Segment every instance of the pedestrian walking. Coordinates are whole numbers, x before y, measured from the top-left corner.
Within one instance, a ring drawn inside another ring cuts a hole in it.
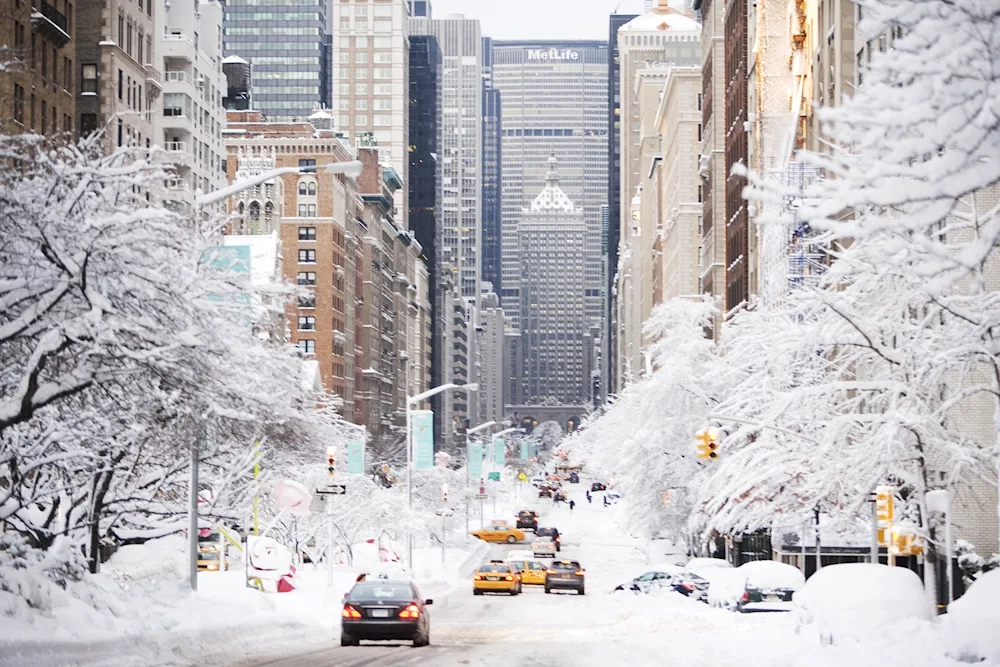
[[[571,511],[574,509],[575,505],[575,501],[571,499],[569,502],[569,507]]]
[[[609,502],[607,497],[605,494],[603,502],[605,507],[610,506],[610,502]]]
[[[589,504],[590,503],[592,502],[592,496],[590,490],[588,489],[585,494]]]

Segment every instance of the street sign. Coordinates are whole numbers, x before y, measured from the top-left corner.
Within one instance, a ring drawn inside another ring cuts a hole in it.
[[[441,516],[452,516],[453,514],[453,510],[449,509],[440,509],[436,510],[436,515]]]
[[[325,487],[317,489],[315,493],[322,495],[345,495],[347,489],[346,485],[338,484],[331,484]]]
[[[365,454],[365,445],[363,441],[350,441],[348,444],[348,474],[364,474]]]
[[[493,458],[494,464],[498,467],[503,467],[506,456],[506,445],[504,437],[493,437]]]
[[[498,472],[489,472],[488,475],[488,479],[494,481],[500,481],[500,473]]]
[[[481,494],[476,494],[476,498],[480,500],[487,500],[488,498],[488,494],[480,493]]]
[[[524,482],[528,480],[528,478],[523,472],[518,474],[518,479],[522,482]]]

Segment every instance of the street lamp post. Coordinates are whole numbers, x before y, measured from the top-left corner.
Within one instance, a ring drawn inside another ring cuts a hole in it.
[[[283,167],[236,182],[224,188],[210,193],[199,194],[194,198],[196,219],[200,224],[204,208],[218,203],[246,190],[286,174],[297,173],[315,173],[318,168]],[[198,442],[193,445],[191,453],[189,525],[190,532],[188,550],[190,589],[197,591],[198,531],[198,480],[201,437]],[[327,173],[342,174],[357,179],[363,171],[363,163],[355,160],[327,164],[320,168]],[[247,539],[247,549],[249,552],[249,539]]]
[[[469,392],[477,391],[479,387],[477,383],[459,385],[454,383],[448,383],[431,389],[414,396],[407,398],[406,411],[406,444],[407,464],[407,504],[408,510],[412,510],[412,453],[411,412],[414,406],[433,396],[448,390],[457,390]],[[412,531],[408,535],[408,565],[413,571],[413,542]]]
[[[485,430],[492,427],[498,423],[492,420],[478,425],[475,427],[467,429],[466,434],[466,491],[467,495],[471,480],[470,471],[471,458],[470,453],[471,435],[478,432]],[[468,500],[466,498],[466,532],[469,533],[470,512]]]

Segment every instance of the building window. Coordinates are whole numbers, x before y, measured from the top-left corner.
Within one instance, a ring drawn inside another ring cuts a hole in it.
[[[299,348],[303,353],[308,354],[315,354],[315,340],[300,340],[297,344]]]
[[[360,127],[364,127],[368,125],[368,118],[367,114],[355,114],[355,125]]]
[[[315,294],[311,294],[307,296],[298,296],[298,308],[309,309],[315,308]]]
[[[298,316],[298,330],[303,331],[313,331],[316,329],[314,316]]]
[[[316,183],[313,181],[300,181],[298,188],[298,194],[301,196],[316,196]]]
[[[124,13],[120,12],[118,16],[118,37],[117,44],[120,48],[124,46],[125,40],[124,34],[125,32],[125,20]]]
[[[124,102],[124,73],[120,68],[118,71],[118,99]]]
[[[81,70],[81,93],[96,94],[98,90],[97,71],[97,64],[83,64]]]
[[[299,217],[307,217],[312,218],[317,216],[316,204],[299,204],[298,211]]]
[[[97,131],[97,114],[93,113],[85,113],[80,115],[80,135],[85,138]]]
[[[303,241],[316,241],[316,227],[298,227],[298,240]]]
[[[298,252],[298,263],[316,263],[316,249],[300,249]]]
[[[301,286],[316,286],[316,272],[298,272],[297,277],[297,284]]]
[[[25,89],[21,86],[15,83],[14,85],[13,102],[13,113],[15,121],[22,124],[24,123]]]
[[[316,163],[316,159],[299,159],[298,162],[299,169],[304,172],[311,173],[315,172]]]

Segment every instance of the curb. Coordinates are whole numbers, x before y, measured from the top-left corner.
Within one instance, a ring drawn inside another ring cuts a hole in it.
[[[458,574],[463,577],[467,577],[482,561],[484,557],[488,552],[490,544],[481,540],[476,540],[478,544],[471,552],[467,558],[458,569]]]

